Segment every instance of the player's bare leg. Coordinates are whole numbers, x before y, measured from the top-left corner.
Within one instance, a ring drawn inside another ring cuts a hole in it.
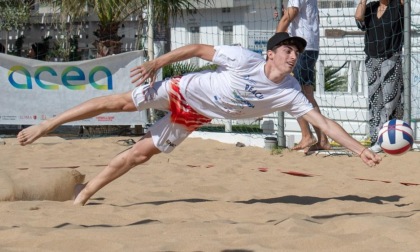
[[[85,205],[89,198],[93,195],[99,190],[106,185],[127,172],[132,168],[147,161],[154,155],[160,153],[159,149],[154,146],[152,138],[149,131],[144,137],[129,149],[119,154],[110,161],[106,168],[103,170],[85,185],[80,185],[76,186],[75,191],[75,196],[74,205]]]
[[[33,143],[34,141],[52,131],[59,126],[65,123],[81,120],[93,117],[106,112],[122,112],[135,111],[137,110],[132,100],[131,91],[126,93],[94,98],[72,108],[55,117],[42,122],[40,124],[34,125],[24,129],[18,133],[17,139],[21,146]]]

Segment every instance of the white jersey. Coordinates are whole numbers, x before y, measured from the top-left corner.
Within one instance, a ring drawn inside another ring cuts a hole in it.
[[[219,66],[215,72],[207,71],[209,72],[191,73],[182,77],[180,83],[180,89],[182,94],[189,105],[201,114],[211,118],[238,119],[257,117],[272,113],[278,111],[284,111],[295,117],[301,116],[309,111],[313,108],[301,91],[300,93],[301,88],[296,79],[289,75],[280,83],[275,83],[268,79],[264,72],[265,60],[261,55],[238,46],[215,46],[215,54],[212,61]]]
[[[288,0],[288,7],[295,7],[299,9],[298,16],[293,20],[289,26],[288,31],[291,36],[298,36],[303,38],[307,41],[307,45],[305,50],[319,51],[319,12],[317,4],[317,0]]]

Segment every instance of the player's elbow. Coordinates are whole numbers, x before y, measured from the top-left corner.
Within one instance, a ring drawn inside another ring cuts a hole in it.
[[[210,45],[202,44],[195,44],[194,47],[195,45],[194,51],[195,49],[195,56],[207,61],[212,61],[214,54],[214,46]]]

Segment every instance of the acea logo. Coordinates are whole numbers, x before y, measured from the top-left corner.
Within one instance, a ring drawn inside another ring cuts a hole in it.
[[[91,69],[87,77],[82,69],[74,66],[70,66],[66,68],[60,73],[59,73],[51,67],[47,66],[42,66],[36,69],[33,77],[27,69],[22,66],[13,66],[8,73],[8,80],[12,86],[18,89],[33,89],[34,83],[43,89],[50,90],[57,90],[63,86],[71,90],[85,90],[88,83],[94,88],[98,90],[113,90],[112,75],[110,70],[103,66],[97,66]],[[46,75],[50,75],[49,78],[56,77],[57,81],[56,83],[62,83],[62,85],[58,84],[47,84],[43,82],[42,77]],[[17,73],[21,74],[26,77],[23,83],[16,82],[15,79]],[[99,84],[95,81],[95,77],[100,76],[101,79],[105,76],[106,84]]]

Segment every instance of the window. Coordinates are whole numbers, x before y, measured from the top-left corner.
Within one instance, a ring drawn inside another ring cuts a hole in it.
[[[231,9],[229,8],[222,8],[222,13],[230,13],[231,11]]]
[[[199,26],[191,26],[189,29],[190,40],[190,44],[199,44],[200,42],[200,31]],[[199,64],[199,58],[194,57],[196,58],[190,58],[190,64],[194,64],[198,66]]]
[[[355,1],[340,1],[334,0],[336,1],[331,1],[321,0],[323,1],[318,1],[318,7],[321,8],[350,8],[355,7]]]
[[[190,43],[193,44],[200,43],[200,38],[199,34],[200,30],[198,26],[193,26],[189,28],[190,36]]]
[[[188,11],[187,11],[189,15],[197,14],[197,9],[188,9]]]
[[[233,43],[233,26],[231,25],[226,25],[222,27],[223,31],[223,45],[232,45]]]

